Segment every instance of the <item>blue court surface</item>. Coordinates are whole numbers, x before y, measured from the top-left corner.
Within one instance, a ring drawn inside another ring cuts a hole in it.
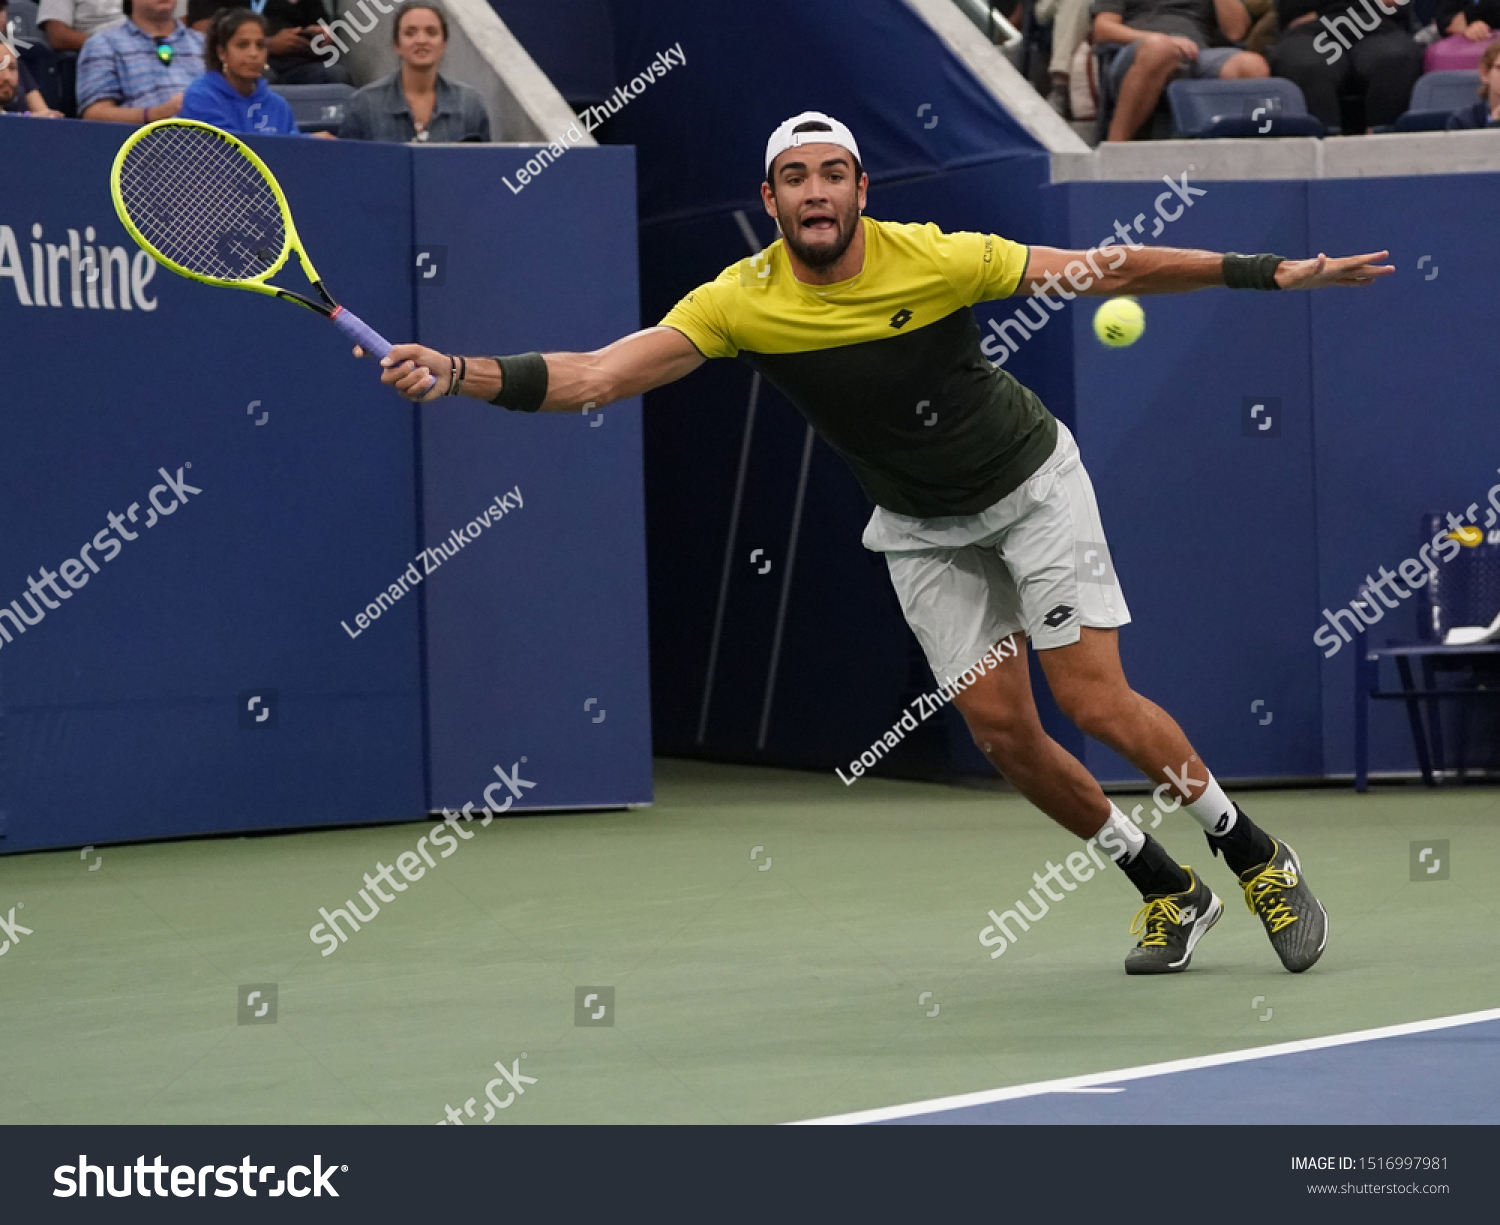
[[[1499,1009],[1271,1046],[809,1120],[813,1123],[1036,1124],[1248,1123],[1277,1124],[1500,1124],[1500,1013]]]

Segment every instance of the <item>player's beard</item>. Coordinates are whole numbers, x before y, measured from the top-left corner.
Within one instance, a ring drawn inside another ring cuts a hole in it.
[[[853,239],[859,220],[859,210],[857,204],[851,203],[846,212],[835,211],[836,235],[833,240],[810,244],[802,239],[800,223],[791,224],[790,230],[778,220],[778,227],[789,250],[806,266],[813,271],[822,272],[835,265],[844,255]]]

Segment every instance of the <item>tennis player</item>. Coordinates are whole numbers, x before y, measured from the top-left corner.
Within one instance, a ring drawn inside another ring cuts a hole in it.
[[[684,297],[660,323],[593,352],[459,358],[409,343],[393,347],[381,379],[414,401],[460,393],[518,411],[577,411],[635,396],[686,376],[708,358],[739,357],[773,383],[847,463],[875,507],[862,543],[884,554],[902,607],[939,683],[975,676],[980,658],[999,659],[953,699],[986,757],[1033,804],[1080,839],[1095,838],[1145,899],[1130,933],[1141,938],[1124,959],[1127,974],[1160,974],[1186,970],[1196,943],[1223,913],[1220,898],[1109,799],[1079,761],[1045,733],[1031,694],[1025,644],[1036,650],[1055,701],[1080,730],[1118,752],[1185,807],[1237,878],[1285,968],[1298,973],[1315,964],[1325,947],[1328,921],[1292,848],[1261,829],[1226,794],[1170,715],[1130,687],[1121,668],[1116,633],[1131,619],[1108,552],[1092,487],[1071,434],[1027,388],[983,357],[973,303],[1030,291],[1058,310],[1046,293],[1103,295],[1169,293],[1218,287],[1270,291],[1368,284],[1393,271],[1385,253],[1305,260],[1107,244],[1089,252],[1027,247],[994,235],[864,218],[868,184],[852,132],[828,115],[807,111],[778,126],[767,144],[762,198],[782,238]]]

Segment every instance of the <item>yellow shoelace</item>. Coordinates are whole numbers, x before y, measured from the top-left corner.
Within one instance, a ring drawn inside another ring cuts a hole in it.
[[[1182,920],[1181,909],[1169,896],[1148,901],[1135,916],[1129,934],[1145,933],[1140,942],[1140,947],[1165,947],[1167,943],[1166,923],[1180,924]]]
[[[1254,913],[1260,915],[1274,934],[1298,920],[1281,895],[1281,890],[1295,888],[1298,883],[1298,875],[1289,868],[1268,867],[1243,885],[1248,908]]]

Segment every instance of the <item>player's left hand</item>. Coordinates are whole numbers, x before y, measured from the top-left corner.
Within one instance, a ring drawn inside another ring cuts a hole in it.
[[[1275,272],[1278,286],[1283,289],[1312,289],[1333,286],[1364,286],[1395,271],[1394,266],[1377,262],[1389,258],[1389,251],[1342,258],[1330,258],[1321,253],[1316,259],[1284,260]]]

